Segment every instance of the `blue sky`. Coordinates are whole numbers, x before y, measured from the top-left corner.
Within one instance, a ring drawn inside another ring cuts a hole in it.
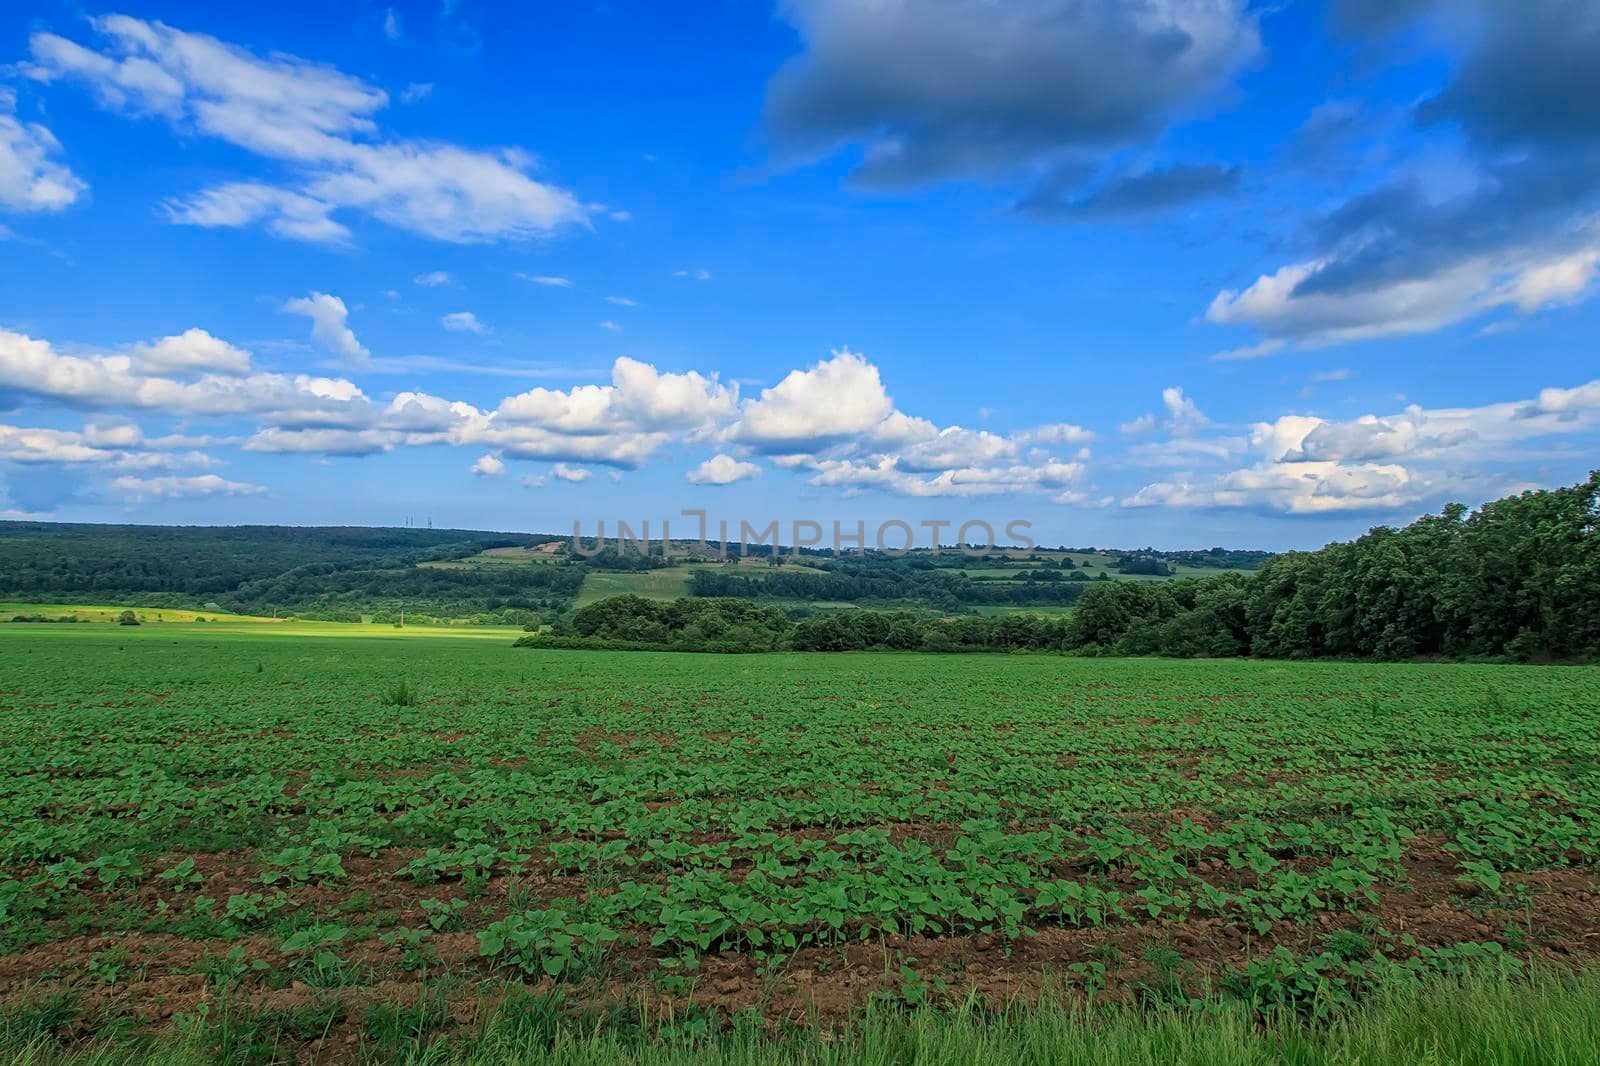
[[[1438,508],[1581,479],[1595,463],[1600,397],[1595,276],[1600,260],[1600,6],[1571,0],[1341,0],[1251,4],[1238,0],[814,0],[499,6],[462,0],[440,5],[7,5],[0,25],[0,516],[78,521],[434,525],[554,531],[699,508],[732,520],[1028,520],[1042,543],[1289,548],[1314,546]]]

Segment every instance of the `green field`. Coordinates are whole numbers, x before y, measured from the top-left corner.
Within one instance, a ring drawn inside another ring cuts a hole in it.
[[[206,625],[0,625],[0,1005],[69,996],[77,1013],[145,1031],[224,996],[272,1040],[303,1045],[310,1016],[346,1046],[377,1048],[372,1002],[442,996],[440,1034],[517,979],[591,1009],[629,1001],[707,1019],[841,1019],[870,1001],[1015,1000],[1053,989],[1136,1004],[1214,994],[1254,1010],[1284,1006],[1312,1019],[1377,990],[1506,959],[1587,951],[1600,932],[1594,864],[1600,855],[1600,669],[872,654],[721,656],[530,651],[371,626],[383,636],[354,643],[296,626]]]

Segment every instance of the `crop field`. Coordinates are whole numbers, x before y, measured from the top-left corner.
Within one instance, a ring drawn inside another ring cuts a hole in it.
[[[0,1006],[69,996],[60,1026],[83,1034],[113,1016],[124,1029],[172,1029],[227,1000],[269,1020],[272,1047],[329,1054],[378,1047],[401,1004],[419,1032],[450,1035],[520,982],[596,1011],[626,1005],[695,1026],[837,1020],[869,1002],[1016,1001],[1052,989],[1117,1001],[1182,1005],[1206,993],[1315,1018],[1376,989],[1424,975],[1586,956],[1600,947],[1600,669],[885,654],[720,656],[511,650],[508,642],[408,635],[358,641],[274,629],[0,625]]]

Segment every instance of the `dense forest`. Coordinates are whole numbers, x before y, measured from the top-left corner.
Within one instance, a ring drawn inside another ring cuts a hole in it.
[[[1576,661],[1600,656],[1600,471],[1584,484],[1555,490],[1531,492],[1486,504],[1474,512],[1456,504],[1401,529],[1380,526],[1354,541],[1269,559],[1256,574],[1226,573],[1200,579],[1156,582],[1037,583],[1082,590],[1072,616],[1058,620],[1027,616],[946,618],[924,612],[839,611],[795,620],[781,610],[722,597],[664,603],[624,596],[590,605],[550,633],[523,638],[529,646],[674,648],[721,651],[898,649],[936,651],[1056,650],[1082,654],[1401,659],[1434,656]],[[764,584],[781,575],[753,579],[728,576],[715,588],[745,588],[740,581]],[[827,581],[836,575],[792,575],[792,583]]]
[[[475,570],[419,567],[419,563],[462,559],[492,548],[528,545],[556,538],[519,534],[401,528],[234,526],[230,527],[169,527],[0,522],[0,595],[22,601],[130,604],[152,607],[205,608],[244,614],[281,613],[328,620],[359,621],[364,613],[384,620],[403,605],[410,616],[466,617],[519,624],[534,620],[537,611],[567,609],[583,577],[582,569],[551,566]]]
[[[1018,581],[974,581],[959,571],[938,565],[926,556],[896,560],[837,560],[802,569],[777,568],[757,576],[712,567],[694,572],[689,591],[695,597],[790,600],[920,606],[953,613],[972,605],[1064,605],[1074,603],[1090,581],[1083,574],[1031,569],[1016,573]]]

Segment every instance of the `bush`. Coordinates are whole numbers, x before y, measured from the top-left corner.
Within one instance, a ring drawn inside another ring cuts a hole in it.
[[[125,610],[117,617],[117,624],[124,626],[136,626],[141,624],[141,622],[132,610]]]

